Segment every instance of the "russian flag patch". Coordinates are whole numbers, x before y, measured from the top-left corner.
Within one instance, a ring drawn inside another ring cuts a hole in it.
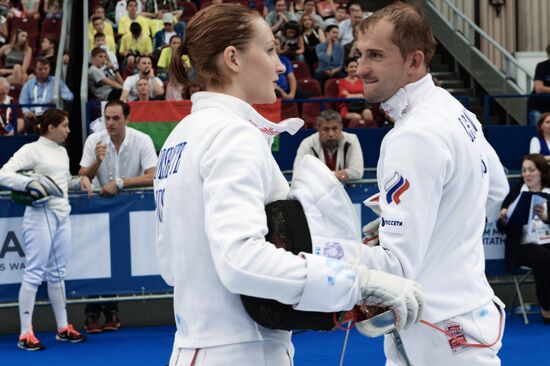
[[[400,202],[400,196],[409,189],[410,185],[407,179],[401,176],[399,173],[395,172],[393,176],[384,184],[384,188],[386,192],[386,200],[389,205],[393,201],[397,206]]]

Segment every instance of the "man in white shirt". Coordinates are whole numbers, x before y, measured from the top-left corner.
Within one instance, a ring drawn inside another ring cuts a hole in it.
[[[355,2],[348,4],[349,14],[350,14],[349,18],[342,21],[338,24],[339,28],[339,36],[340,44],[343,46],[353,41],[353,31],[354,27],[358,26],[364,18],[364,14],[362,8],[360,4]]]
[[[312,155],[324,162],[340,181],[347,182],[350,180],[357,180],[362,178],[364,166],[362,150],[358,139],[356,135],[342,131],[343,125],[341,117],[338,112],[331,110],[324,110],[317,118],[317,132],[303,140],[298,149],[294,164],[294,171],[299,166],[302,159],[305,155]]]
[[[140,56],[138,63],[138,68],[139,72],[126,78],[124,81],[120,100],[124,102],[133,101],[137,100],[138,98],[136,86],[139,79],[144,77],[149,80],[151,91],[150,97],[154,98],[162,96],[164,93],[164,86],[161,80],[157,77],[155,77],[154,70],[152,66],[152,60],[150,56]]]

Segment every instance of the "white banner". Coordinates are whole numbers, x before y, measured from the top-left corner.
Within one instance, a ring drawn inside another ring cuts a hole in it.
[[[111,269],[109,231],[109,215],[105,213],[97,214],[71,215],[71,251],[67,268],[67,279],[80,279],[109,278],[111,274]],[[20,283],[25,267],[24,240],[22,232],[22,217],[11,217],[9,218],[0,218],[0,284],[7,284]],[[50,240],[48,237],[43,240]]]
[[[138,276],[159,275],[159,271],[156,258],[155,239],[155,211],[135,211],[130,213],[130,221],[131,261],[131,276]]]
[[[484,231],[483,238],[485,257],[486,260],[493,260],[504,259],[505,241],[505,235],[499,232],[496,227],[496,222],[487,223]]]

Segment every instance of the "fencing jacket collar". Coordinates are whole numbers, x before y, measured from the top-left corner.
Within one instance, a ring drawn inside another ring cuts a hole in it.
[[[421,99],[426,93],[426,91],[434,87],[435,85],[430,74],[426,74],[423,78],[413,83],[405,85],[404,87],[400,89],[389,99],[381,104],[382,108],[388,116],[397,122],[398,121],[405,117],[408,111],[410,111],[417,101]]]
[[[283,132],[287,132],[293,135],[303,126],[304,121],[298,118],[290,118],[278,123],[274,123],[268,120],[261,115],[249,104],[238,98],[226,94],[211,92],[198,92],[191,95],[192,107],[192,113],[205,108],[219,108],[224,109],[243,118],[257,127],[266,139],[269,145],[271,145],[274,137]]]

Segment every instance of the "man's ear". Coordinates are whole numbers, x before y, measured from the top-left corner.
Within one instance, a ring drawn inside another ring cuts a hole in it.
[[[240,69],[239,62],[239,52],[236,47],[232,46],[227,46],[229,47],[226,47],[222,55],[222,62],[227,68],[233,72],[237,73]]]
[[[419,70],[420,68],[425,67],[425,56],[423,52],[418,50],[416,51],[415,51],[409,56],[408,61],[408,68],[409,74],[416,74]]]

